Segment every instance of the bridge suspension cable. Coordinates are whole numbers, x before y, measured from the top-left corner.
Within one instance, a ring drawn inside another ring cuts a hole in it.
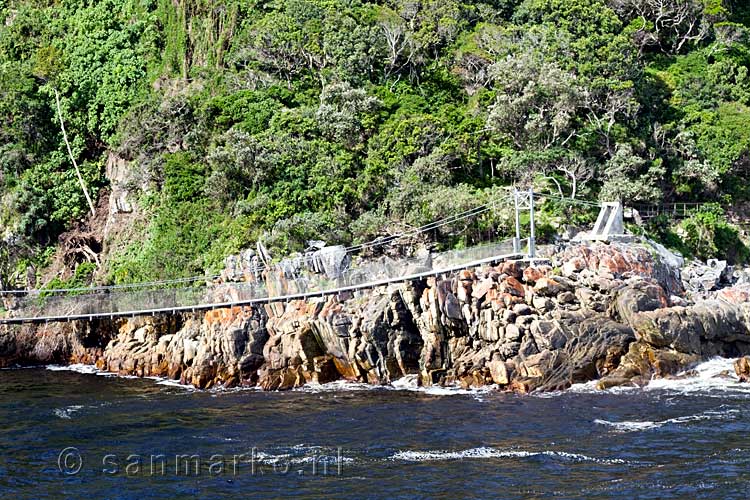
[[[354,251],[366,248],[376,247],[385,245],[401,238],[413,236],[437,229],[481,214],[494,209],[498,198],[481,205],[452,216],[437,220],[422,226],[418,227],[411,231],[398,233],[387,237],[379,238],[360,244],[351,246],[346,248],[347,251]]]
[[[548,194],[534,193],[535,198],[550,199],[570,204],[588,206],[597,208],[601,208],[602,204],[599,202],[594,202],[585,200],[563,197],[556,195]]]

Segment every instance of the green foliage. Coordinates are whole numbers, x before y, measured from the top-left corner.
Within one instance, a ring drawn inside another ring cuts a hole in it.
[[[687,246],[684,241],[677,233],[673,220],[668,216],[661,214],[649,220],[646,226],[646,234],[665,245],[667,247],[677,251],[684,256],[689,256],[693,255],[693,251]]]
[[[82,1],[65,2],[62,9],[52,9],[53,18],[50,28],[52,46],[39,46],[41,53],[52,52],[57,58],[54,74],[44,75],[49,84],[58,87],[64,96],[69,96],[66,107],[66,120],[71,131],[82,134],[99,136],[106,142],[110,142],[117,127],[118,122],[129,106],[135,102],[146,86],[145,76],[149,57],[155,50],[152,17],[142,11],[138,1],[103,0],[92,4]]]
[[[50,154],[45,161],[35,164],[23,172],[16,187],[7,198],[19,213],[17,218],[8,220],[8,224],[21,234],[32,235],[42,240],[49,235],[59,233],[73,221],[85,215],[87,209],[84,195],[81,191],[75,172],[69,165],[69,160],[66,154],[61,151],[57,151]],[[102,186],[101,163],[87,161],[80,165],[82,175],[90,188],[95,191]]]
[[[151,212],[149,223],[141,232],[137,241],[124,242],[107,266],[107,280],[116,283],[122,283],[192,276],[207,272],[218,272],[226,255],[236,252],[254,241],[258,234],[253,232],[252,218],[246,217],[232,217],[224,213],[209,200],[187,201],[172,201],[167,199]]]
[[[665,172],[661,161],[657,159],[647,166],[648,162],[633,152],[632,147],[627,144],[618,144],[615,152],[605,166],[602,176],[604,182],[600,191],[600,199],[607,201],[617,200],[624,202],[656,202],[660,197],[659,183]]]
[[[164,175],[165,178],[163,192],[166,202],[171,203],[189,202],[197,198],[202,194],[203,186],[205,182],[205,169],[204,165],[192,162],[189,154],[183,153],[176,153],[165,156]]]
[[[230,94],[217,96],[209,101],[206,110],[212,118],[216,127],[226,129],[233,127],[250,134],[260,133],[266,129],[274,115],[282,109],[283,105],[282,101],[276,98],[273,91],[260,92],[249,90],[244,90]],[[280,93],[287,94],[283,89],[279,89]]]
[[[0,27],[0,114],[3,120],[0,142],[3,155],[1,193],[5,202],[0,214],[0,223],[20,237],[44,244],[54,240],[59,233],[86,213],[86,203],[65,150],[54,105],[54,87],[62,94],[62,115],[85,180],[95,194],[102,185],[103,152],[107,144],[113,144],[114,133],[121,117],[149,86],[145,78],[148,58],[154,55],[155,44],[152,19],[140,2],[111,0],[93,3],[72,0],[48,7],[46,3],[21,2],[17,10],[2,10],[4,21]]]
[[[686,248],[695,256],[702,259],[715,258],[727,259],[731,263],[745,263],[750,255],[750,251],[740,239],[737,228],[728,223],[725,217],[724,210],[717,204],[708,204],[699,209],[690,217],[682,222],[679,229]]]
[[[84,289],[90,285],[93,275],[96,270],[96,264],[89,262],[83,262],[76,266],[72,276],[66,280],[58,278],[57,277],[49,281],[43,288],[43,290],[78,289]],[[39,294],[42,297],[52,296],[51,292],[43,293]],[[78,294],[85,293],[84,290],[78,292]],[[75,291],[70,294],[76,294]]]
[[[647,0],[499,0],[471,2],[456,0],[279,0],[258,2],[189,0],[66,0],[55,2],[19,0],[0,8],[0,226],[18,254],[37,254],[86,216],[86,205],[63,143],[54,103],[54,88],[60,92],[63,118],[85,181],[94,194],[106,191],[105,165],[116,165],[117,186],[141,201],[132,230],[124,232],[105,268],[106,279],[117,282],[183,276],[218,269],[225,255],[262,238],[275,255],[303,249],[310,238],[346,244],[409,229],[489,200],[512,182],[579,198],[650,202],[675,199],[741,204],[750,198],[750,32],[746,3],[733,0],[665,0],[658,11]],[[697,256],[731,251],[732,232],[717,219],[696,215],[682,230]],[[509,222],[503,208],[470,227],[446,226],[431,235],[444,246],[466,245],[486,234],[506,235]],[[590,223],[591,213],[554,202],[544,205],[537,225],[542,239],[564,224]],[[677,245],[678,232],[669,224],[651,230]]]
[[[331,244],[339,244],[351,241],[351,236],[347,231],[350,221],[349,217],[346,213],[324,212],[301,212],[276,222],[264,242],[273,255],[281,256],[296,252],[303,251],[307,246],[307,241],[321,239]]]

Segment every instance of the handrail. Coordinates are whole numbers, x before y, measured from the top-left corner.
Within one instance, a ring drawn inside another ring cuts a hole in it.
[[[660,215],[671,215],[675,217],[689,217],[695,209],[705,205],[703,202],[667,202],[669,203],[649,204],[632,204],[627,207],[636,210],[641,218],[648,218]]]

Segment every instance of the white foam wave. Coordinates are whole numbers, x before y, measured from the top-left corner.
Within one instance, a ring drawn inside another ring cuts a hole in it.
[[[58,417],[62,419],[68,419],[68,420],[72,419],[72,414],[81,410],[84,407],[81,405],[72,405],[67,407],[63,408],[54,409],[54,414]]]
[[[610,427],[620,432],[629,432],[646,430],[658,428],[667,425],[680,425],[698,421],[711,420],[734,420],[741,411],[737,409],[727,409],[721,407],[715,410],[708,410],[698,414],[691,415],[672,418],[659,421],[628,421],[616,422],[600,419],[595,419],[594,423]]]
[[[568,390],[533,394],[534,397],[543,398],[553,398],[565,394],[627,394],[639,391],[659,391],[676,393],[682,395],[724,396],[728,393],[739,393],[750,394],[750,384],[740,383],[733,366],[734,359],[715,357],[699,364],[692,368],[681,372],[672,377],[666,378],[653,378],[645,387],[638,387],[633,385],[612,387],[604,390],[597,389],[597,380],[572,385]]]
[[[343,392],[358,391],[369,391],[381,389],[383,387],[369,384],[344,380],[338,380],[322,384],[310,383],[300,387],[291,390],[294,391],[313,393]]]
[[[334,466],[340,463],[350,463],[355,462],[353,458],[344,456],[340,450],[329,449],[317,446],[306,446],[298,445],[292,448],[293,452],[270,453],[254,450],[252,453],[253,458],[263,463],[274,465],[296,465],[312,463],[319,465]]]
[[[612,427],[616,430],[622,432],[627,432],[638,431],[656,428],[665,424],[663,422],[645,421],[628,421],[616,422],[600,419],[594,419],[594,424],[602,425]]]
[[[329,465],[335,464],[339,462],[344,463],[350,463],[355,462],[353,458],[349,457],[330,455],[305,455],[307,456],[295,457],[290,457],[290,462],[293,464],[302,464],[315,462],[319,464],[326,463]]]
[[[431,451],[418,451],[410,450],[398,451],[389,458],[392,460],[418,462],[475,459],[490,459],[523,458],[545,456],[566,461],[583,462],[592,462],[604,464],[628,464],[625,460],[614,458],[598,458],[576,453],[548,450],[538,451],[516,450],[503,450],[492,447],[479,447],[458,451],[435,450]]]
[[[51,371],[68,371],[82,374],[127,379],[137,379],[142,378],[152,380],[158,385],[177,387],[190,390],[197,390],[194,385],[186,384],[182,384],[178,381],[161,377],[147,376],[149,377],[139,377],[135,375],[123,375],[98,369],[95,365],[76,364],[69,365],[48,365],[44,367]]]
[[[68,371],[82,374],[102,376],[103,377],[113,377],[129,379],[140,378],[132,375],[121,375],[111,372],[101,370],[94,365],[78,364],[72,364],[70,365],[49,365],[45,366],[46,369],[52,371]]]
[[[171,387],[175,387],[192,391],[198,390],[195,386],[191,384],[183,384],[176,380],[154,377],[157,385],[159,385]]]
[[[72,364],[70,365],[48,365],[44,368],[51,371],[69,371],[84,374],[97,374],[101,372],[98,368],[92,365],[78,364]]]
[[[418,385],[418,375],[410,374],[394,381],[389,385],[377,385],[343,380],[339,380],[323,384],[310,383],[292,390],[313,393],[384,390],[416,392],[434,396],[445,396],[468,395],[472,396],[477,400],[482,401],[482,396],[497,389],[491,386],[473,389],[463,389],[457,386],[430,386],[426,387]]]
[[[420,386],[418,383],[418,375],[412,374],[403,377],[392,382],[390,386],[386,386],[387,389],[405,391],[418,392],[430,395],[440,396],[463,395],[468,395],[477,396],[496,390],[491,386],[485,386],[480,388],[470,389],[464,389],[458,386]]]
[[[206,390],[206,392],[210,392],[212,397],[216,397],[222,395],[240,392],[263,392],[262,388],[258,386],[238,386],[232,387],[216,386]],[[194,390],[200,390],[191,385]]]
[[[644,389],[648,391],[664,391],[675,392],[686,395],[695,394],[709,395],[718,393],[722,395],[732,392],[750,393],[750,385],[741,383],[735,373],[732,359],[716,357],[701,363],[690,370],[684,371],[671,378],[653,379]]]
[[[420,388],[418,384],[418,375],[412,374],[403,376],[399,379],[395,380],[391,383],[391,388],[399,390],[415,390]]]

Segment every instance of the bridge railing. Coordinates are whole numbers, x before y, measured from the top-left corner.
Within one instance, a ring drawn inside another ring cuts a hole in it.
[[[358,263],[336,276],[332,276],[303,272],[289,276],[281,268],[266,269],[263,281],[210,284],[204,282],[182,287],[122,288],[101,289],[91,292],[83,290],[60,292],[38,290],[3,296],[8,315],[4,318],[0,317],[0,323],[29,319],[40,320],[48,319],[122,316],[158,312],[198,310],[276,300],[292,299],[354,290],[456,270],[472,264],[480,264],[519,254],[518,249],[514,249],[514,239],[503,240],[462,249],[416,257],[395,259],[383,257],[377,260]]]
[[[662,215],[666,215],[675,218],[686,218],[693,214],[697,209],[704,205],[704,203],[696,202],[671,202],[673,203],[652,204],[654,205],[642,204],[635,204],[630,207],[638,211],[639,216],[643,219],[648,219]]]

